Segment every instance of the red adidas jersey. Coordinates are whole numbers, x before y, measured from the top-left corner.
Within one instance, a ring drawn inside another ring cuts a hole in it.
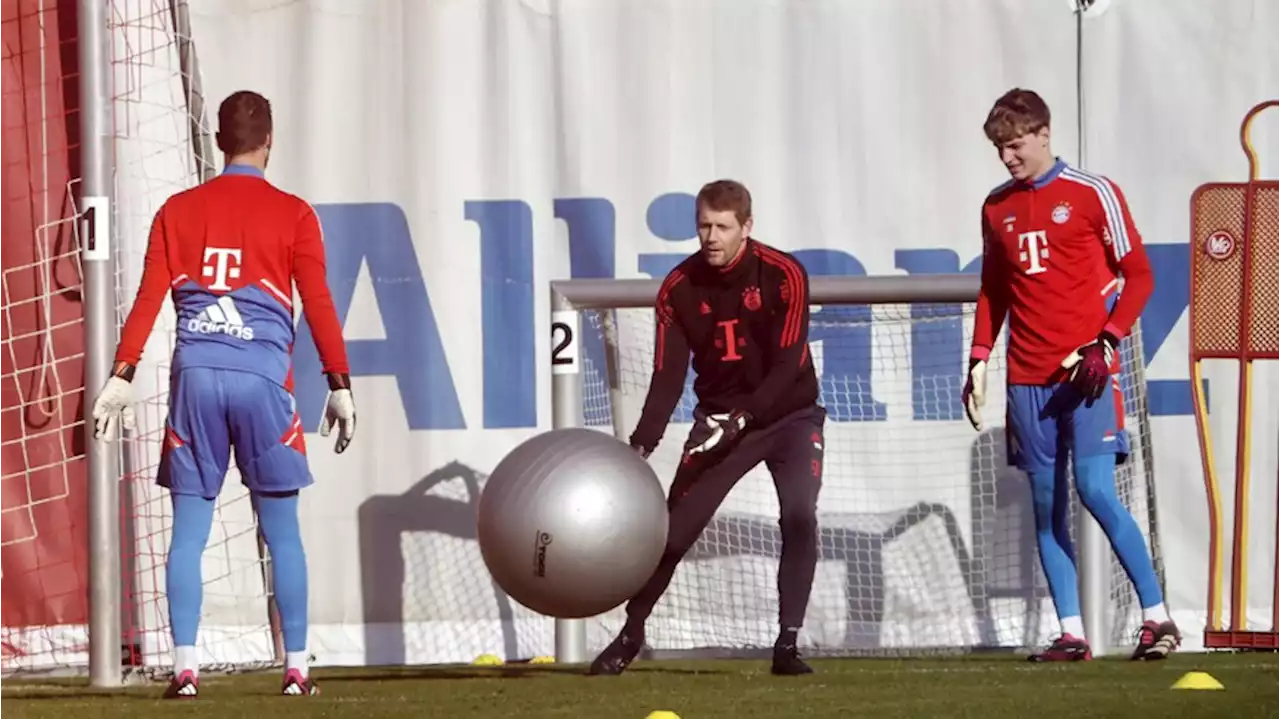
[[[1046,385],[1064,380],[1061,361],[1079,347],[1094,340],[1104,330],[1122,339],[1136,322],[1154,286],[1148,257],[1120,189],[1110,179],[1082,171],[1059,160],[1051,171],[1033,183],[1010,181],[992,191],[983,204],[981,221],[984,244],[981,291],[978,299],[971,356],[983,360],[989,355],[1007,313],[1009,317],[1008,378],[1009,384]],[[1123,289],[1110,312],[1107,307],[1123,276]]]
[[[167,199],[153,221],[139,290],[123,329],[115,361],[137,365],[166,294],[172,296],[178,321],[172,362],[173,372],[196,366],[239,370],[263,375],[292,390],[292,348],[295,336],[293,305],[295,284],[325,372],[349,373],[339,320],[327,285],[325,256],[319,219],[307,202],[272,186],[256,168],[232,164],[219,177]]]

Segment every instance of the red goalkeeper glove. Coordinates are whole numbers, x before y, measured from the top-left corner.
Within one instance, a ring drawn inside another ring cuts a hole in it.
[[[1104,392],[1110,379],[1112,365],[1119,340],[1104,330],[1094,341],[1079,348],[1062,361],[1062,368],[1069,370],[1069,381],[1086,401],[1091,402],[1100,398]]]

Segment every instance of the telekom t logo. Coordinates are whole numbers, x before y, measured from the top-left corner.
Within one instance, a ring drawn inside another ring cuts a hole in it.
[[[742,359],[742,355],[738,351],[739,347],[745,346],[744,339],[737,337],[736,326],[739,320],[733,319],[717,322],[724,336],[723,340],[716,339],[716,346],[724,350],[721,361],[737,361]]]
[[[1019,259],[1026,268],[1023,273],[1030,275],[1046,272],[1047,268],[1041,261],[1049,257],[1049,250],[1045,231],[1033,231],[1019,234]]]
[[[240,275],[241,250],[237,249],[215,248],[205,248],[202,271],[202,276],[215,278],[209,289],[215,290],[230,290],[231,288],[227,283],[227,279],[237,279]]]

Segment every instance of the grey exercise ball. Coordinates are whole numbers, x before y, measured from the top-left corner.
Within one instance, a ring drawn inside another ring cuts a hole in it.
[[[515,601],[543,615],[566,619],[597,616],[628,600],[645,584],[661,559],[667,538],[668,516],[663,489],[649,464],[627,445],[602,432],[578,427],[544,432],[513,448],[491,473],[480,496],[478,514],[478,539],[483,558],[496,583]]]

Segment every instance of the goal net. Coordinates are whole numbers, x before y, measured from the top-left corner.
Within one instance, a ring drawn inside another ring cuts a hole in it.
[[[973,322],[973,304],[826,305],[813,307],[810,342],[827,414],[825,472],[819,503],[819,560],[801,641],[811,654],[905,653],[1029,646],[1046,641],[1058,626],[1038,562],[1027,480],[1006,463],[1004,420],[1005,367],[1003,338],[991,358],[984,432],[976,433],[963,415],[960,396]],[[647,627],[646,638],[654,652],[732,653],[772,646],[777,630],[778,504],[771,478],[762,464],[738,483],[678,570]],[[609,430],[625,441],[640,414],[650,379],[653,329],[652,309],[583,311],[582,405],[586,425]],[[1130,456],[1116,477],[1120,496],[1156,548],[1148,423],[1146,417],[1140,333],[1124,341],[1122,381]],[[1110,599],[1107,622],[1111,646],[1127,640],[1141,623],[1140,609],[1123,569],[1111,558],[1108,570]],[[650,459],[665,487],[672,481],[694,405],[690,379],[662,443]],[[587,622],[588,651],[604,648],[625,616],[620,609]]]
[[[3,422],[3,672],[83,670],[88,662],[88,546],[84,417],[98,387],[84,388],[85,340],[78,179],[70,175],[72,150],[81,142],[76,124],[75,65],[75,23],[61,22],[56,5],[4,19],[6,46],[22,50],[6,54],[6,82],[14,75],[18,90],[6,85],[5,161],[23,165],[31,181],[27,197],[5,199]],[[113,0],[107,4],[112,131],[115,253],[118,321],[128,312],[141,276],[143,254],[153,215],[170,195],[198,184],[212,173],[210,144],[184,0]],[[174,338],[173,309],[166,301],[133,383],[139,429],[121,447],[122,662],[137,672],[171,667],[171,643],[164,597],[166,556],[172,516],[168,494],[154,485],[167,406],[169,359]],[[251,504],[233,469],[218,503],[214,525],[202,564],[204,595],[201,622],[201,653],[205,671],[276,664],[279,646],[270,613],[269,559],[259,539]],[[25,106],[21,126],[9,128],[8,97],[20,93]]]

